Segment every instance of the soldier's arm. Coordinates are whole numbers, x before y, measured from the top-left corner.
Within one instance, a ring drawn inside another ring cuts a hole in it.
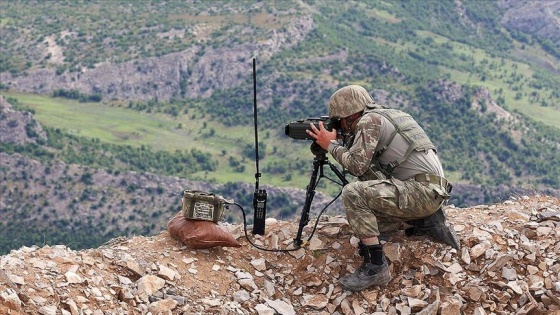
[[[356,135],[350,148],[348,149],[341,145],[335,143],[331,143],[328,148],[328,150],[335,160],[351,173],[355,176],[359,176],[363,174],[368,170],[376,148],[379,141],[380,127],[381,122],[379,116],[370,114],[361,118],[356,128]]]

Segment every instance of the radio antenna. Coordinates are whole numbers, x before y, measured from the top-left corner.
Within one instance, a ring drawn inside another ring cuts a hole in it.
[[[254,128],[255,150],[255,158],[256,170],[255,177],[256,181],[255,186],[255,190],[259,190],[259,178],[261,177],[261,173],[259,171],[259,156],[258,135],[257,108],[256,73],[256,58],[253,58],[253,102]]]
[[[254,124],[255,146],[255,162],[256,166],[255,181],[255,189],[253,199],[254,215],[253,230],[253,234],[263,235],[265,231],[266,209],[267,194],[265,189],[259,189],[259,179],[262,175],[259,171],[259,151],[258,139],[257,106],[257,100],[256,67],[256,58],[253,58],[253,90]]]

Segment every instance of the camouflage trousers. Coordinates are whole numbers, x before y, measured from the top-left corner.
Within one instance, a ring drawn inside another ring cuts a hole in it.
[[[439,185],[419,182],[413,179],[402,181],[392,178],[390,179],[362,181],[350,183],[344,186],[342,193],[342,201],[349,224],[356,236],[361,239],[377,236],[381,233],[396,230],[402,222],[410,220],[424,218],[436,212],[445,200],[435,191],[441,189]]]

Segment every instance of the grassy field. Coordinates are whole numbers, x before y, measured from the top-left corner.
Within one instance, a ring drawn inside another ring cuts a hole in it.
[[[58,128],[72,134],[89,138],[97,138],[104,142],[121,145],[130,145],[135,146],[146,145],[158,150],[172,151],[179,150],[187,150],[193,148],[202,148],[215,154],[220,153],[218,148],[222,147],[226,150],[233,148],[232,142],[245,137],[250,130],[242,130],[238,128],[229,128],[227,133],[222,133],[213,137],[204,136],[212,127],[216,130],[225,128],[215,123],[205,125],[205,119],[198,119],[190,120],[185,116],[175,119],[168,115],[140,112],[121,107],[108,106],[100,103],[82,103],[67,99],[13,92],[2,92],[7,97],[17,98],[22,106],[35,110],[35,116],[43,125]],[[190,109],[191,115],[195,113],[196,109]]]
[[[487,88],[492,95],[495,101],[498,96],[495,91],[503,91],[503,97],[505,101],[505,106],[508,111],[515,110],[522,114],[535,120],[556,128],[560,129],[560,109],[552,107],[546,107],[542,106],[537,102],[530,100],[527,90],[541,94],[542,98],[546,98],[550,95],[550,91],[539,91],[532,88],[525,87],[525,93],[518,99],[515,90],[512,86],[520,86],[525,83],[511,83],[509,79],[516,76],[522,78],[518,81],[529,82],[534,73],[529,64],[507,60],[503,60],[500,58],[491,56],[479,49],[473,49],[457,43],[453,43],[455,53],[463,53],[474,58],[476,66],[483,67],[494,67],[498,65],[501,76],[496,75],[483,78],[479,75],[472,75],[452,69],[443,68],[443,72],[449,74],[452,80],[462,84],[483,86]]]
[[[87,138],[97,138],[102,142],[120,145],[147,146],[157,150],[169,151],[197,149],[211,154],[220,164],[217,171],[211,173],[201,172],[193,174],[197,179],[214,181],[224,183],[233,181],[254,182],[254,175],[256,168],[254,157],[242,157],[242,149],[247,145],[254,145],[254,135],[253,126],[241,127],[227,127],[204,118],[191,119],[187,117],[203,117],[193,108],[189,108],[189,114],[175,119],[168,115],[140,112],[126,108],[97,103],[81,103],[75,100],[23,93],[5,91],[1,93],[5,98],[14,97],[23,107],[35,110],[35,117],[42,125],[61,129],[71,134]],[[262,185],[284,186],[303,188],[307,185],[312,168],[313,156],[309,150],[310,142],[268,137],[259,130],[259,141],[267,143],[267,152],[259,152],[267,158],[259,162],[260,171],[270,163],[287,157],[295,159],[309,159],[309,169],[302,172],[304,174],[293,174],[289,181],[282,175],[263,175],[260,181]],[[229,160],[232,156],[245,167],[245,172],[239,172],[229,166]],[[273,144],[283,149],[290,148],[281,154],[272,154]],[[327,185],[326,191],[333,191],[338,189]]]
[[[548,99],[552,91],[538,90],[528,86],[527,82],[531,82],[534,72],[529,64],[492,56],[483,50],[474,48],[428,31],[416,31],[420,38],[430,37],[438,44],[446,43],[452,47],[454,56],[464,56],[474,61],[473,67],[478,67],[491,74],[483,77],[479,74],[472,74],[461,71],[440,66],[441,72],[449,75],[450,79],[461,84],[483,86],[489,90],[495,100],[499,95],[496,91],[502,91],[506,109],[510,111],[516,111],[535,120],[556,128],[560,129],[560,104],[556,104],[557,108],[541,106],[538,102],[531,100],[527,94],[532,93],[537,93],[544,99]],[[411,42],[397,44],[386,41],[380,37],[374,40],[380,45],[385,45],[393,48],[398,52],[413,51],[420,48]],[[541,50],[537,51],[533,50],[524,52],[534,56],[535,62],[542,64],[552,64],[547,58],[547,54]],[[518,98],[516,91],[522,89],[524,93]],[[517,81],[512,83],[512,77],[516,77]]]

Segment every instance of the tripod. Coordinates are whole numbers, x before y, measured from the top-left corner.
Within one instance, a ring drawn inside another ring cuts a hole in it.
[[[309,214],[312,202],[315,195],[315,190],[321,178],[324,177],[337,184],[343,186],[349,183],[348,182],[345,177],[328,159],[326,155],[327,151],[322,148],[314,141],[311,145],[310,150],[315,155],[313,163],[313,169],[309,183],[306,189],[306,199],[303,207],[299,224],[299,228],[295,239],[294,240],[294,244],[296,248],[300,248],[303,244],[302,237],[303,228],[309,223]],[[326,163],[341,182],[338,182],[325,175],[324,176],[323,167]]]

